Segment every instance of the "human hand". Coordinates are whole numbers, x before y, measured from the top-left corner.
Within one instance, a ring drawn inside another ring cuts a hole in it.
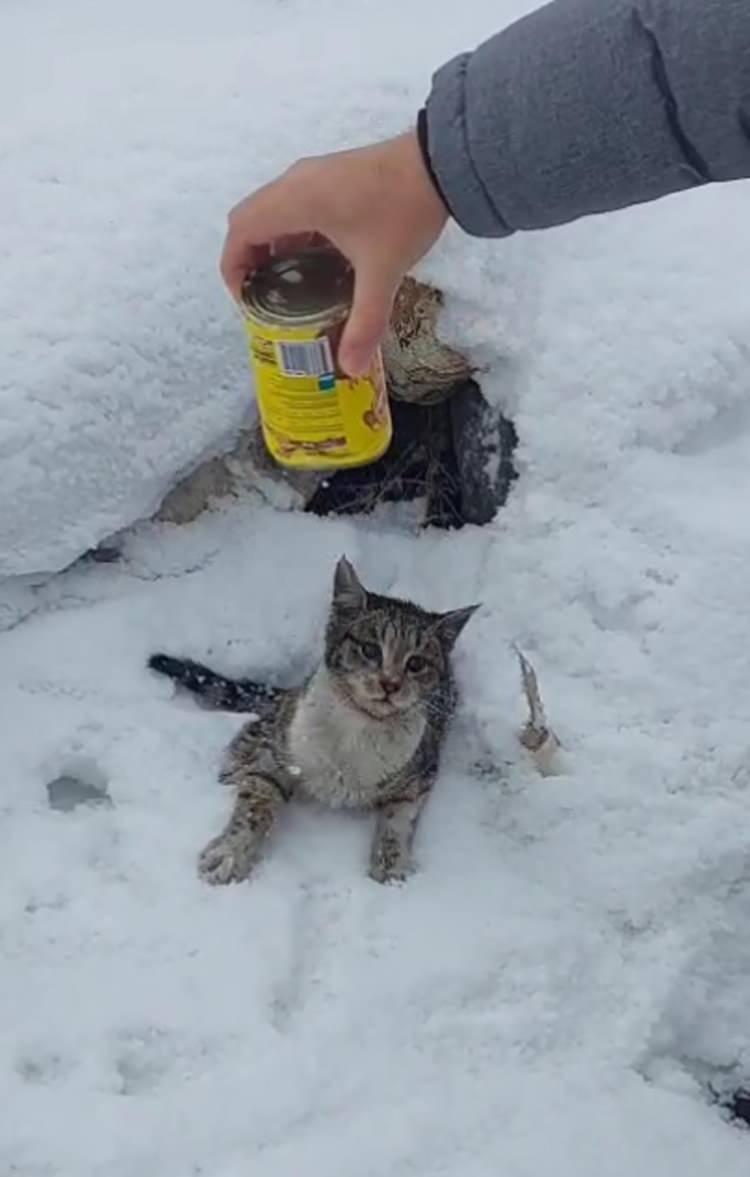
[[[363,148],[300,160],[281,176],[244,199],[229,213],[229,225],[221,261],[221,273],[231,293],[239,301],[244,279],[273,253],[287,253],[319,235],[328,240],[352,263],[355,275],[354,300],[339,348],[339,364],[352,376],[362,375],[369,369],[374,353],[387,328],[393,298],[404,275],[431,247],[442,232],[449,215],[425,167],[415,131]]]

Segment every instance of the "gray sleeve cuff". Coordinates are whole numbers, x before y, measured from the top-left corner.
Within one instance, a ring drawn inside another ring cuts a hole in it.
[[[442,196],[452,216],[466,233],[480,237],[506,237],[514,231],[495,206],[480,179],[470,153],[467,135],[465,101],[465,76],[472,54],[465,53],[448,62],[437,71],[433,78],[432,89],[426,104],[430,161],[439,185]]]
[[[553,0],[484,42],[474,52],[457,57],[436,72],[427,105],[429,157],[441,191],[454,219],[471,235],[502,238],[517,230],[537,230],[655,199],[708,182],[750,177],[750,0]]]

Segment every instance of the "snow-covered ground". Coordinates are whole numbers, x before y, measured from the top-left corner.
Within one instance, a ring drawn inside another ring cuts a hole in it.
[[[750,700],[750,513],[750,224],[747,185],[705,192],[544,235],[488,245],[449,235],[427,268],[451,293],[451,329],[470,342],[488,394],[509,406],[521,433],[521,475],[510,504],[491,528],[415,536],[398,508],[366,521],[326,521],[272,511],[250,496],[183,529],[143,524],[128,533],[119,565],[82,564],[47,581],[39,578],[152,510],[177,473],[229,438],[249,395],[241,333],[214,274],[224,211],[234,198],[299,154],[400,128],[426,89],[430,68],[523,7],[478,0],[436,20],[434,2],[259,0],[112,5],[5,0],[0,12],[0,504],[0,572],[0,650],[3,781],[0,791],[0,1174],[16,1177],[287,1177],[320,1172],[332,1177],[632,1177],[632,1173],[746,1177],[750,1135],[727,1124],[705,1094],[750,1079]],[[259,873],[248,885],[216,891],[196,880],[195,853],[219,825],[230,799],[213,781],[220,751],[240,719],[199,711],[143,669],[155,647],[190,654],[230,670],[301,667],[315,657],[334,559],[345,550],[370,584],[441,608],[483,600],[458,649],[464,705],[417,843],[421,871],[403,888],[381,889],[365,878],[368,819],[295,809]],[[511,640],[531,654],[566,755],[566,775],[540,781],[514,741],[521,707]],[[107,785],[113,807],[51,811],[44,786],[67,771]]]

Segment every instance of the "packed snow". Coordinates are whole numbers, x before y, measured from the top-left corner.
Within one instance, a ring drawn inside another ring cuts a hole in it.
[[[511,412],[520,433],[519,476],[508,505],[489,528],[416,534],[409,513],[395,506],[368,518],[324,521],[271,509],[250,493],[182,527],[143,523],[180,472],[228,444],[251,399],[241,329],[215,273],[226,207],[296,156],[394,131],[409,121],[436,64],[479,39],[525,6],[477,0],[437,19],[432,2],[278,0],[102,4],[6,1],[0,12],[0,258],[0,574],[0,712],[3,718],[0,926],[0,1173],[21,1177],[288,1177],[320,1172],[330,1177],[632,1177],[632,1173],[746,1177],[750,1134],[728,1122],[711,1098],[750,1080],[750,762],[748,758],[750,519],[750,225],[747,184],[713,189],[548,233],[490,245],[450,233],[423,269],[449,292],[446,331],[472,350],[486,394]],[[404,887],[380,888],[365,876],[370,818],[294,807],[251,882],[217,891],[199,883],[196,852],[219,829],[230,800],[215,780],[220,754],[242,717],[202,711],[144,669],[154,649],[190,655],[227,671],[301,675],[316,659],[335,561],[345,551],[369,585],[442,609],[482,601],[456,652],[463,703],[418,838],[419,871]],[[564,752],[564,774],[541,780],[515,737],[523,712],[512,642],[530,654]],[[111,802],[51,808],[47,786],[70,774]],[[120,531],[123,557],[110,565],[75,558]]]

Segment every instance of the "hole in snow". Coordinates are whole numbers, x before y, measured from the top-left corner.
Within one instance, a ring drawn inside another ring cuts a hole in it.
[[[107,789],[107,778],[94,762],[82,758],[68,762],[59,775],[46,784],[49,807],[59,812],[69,812],[83,805],[111,807],[113,803]]]

